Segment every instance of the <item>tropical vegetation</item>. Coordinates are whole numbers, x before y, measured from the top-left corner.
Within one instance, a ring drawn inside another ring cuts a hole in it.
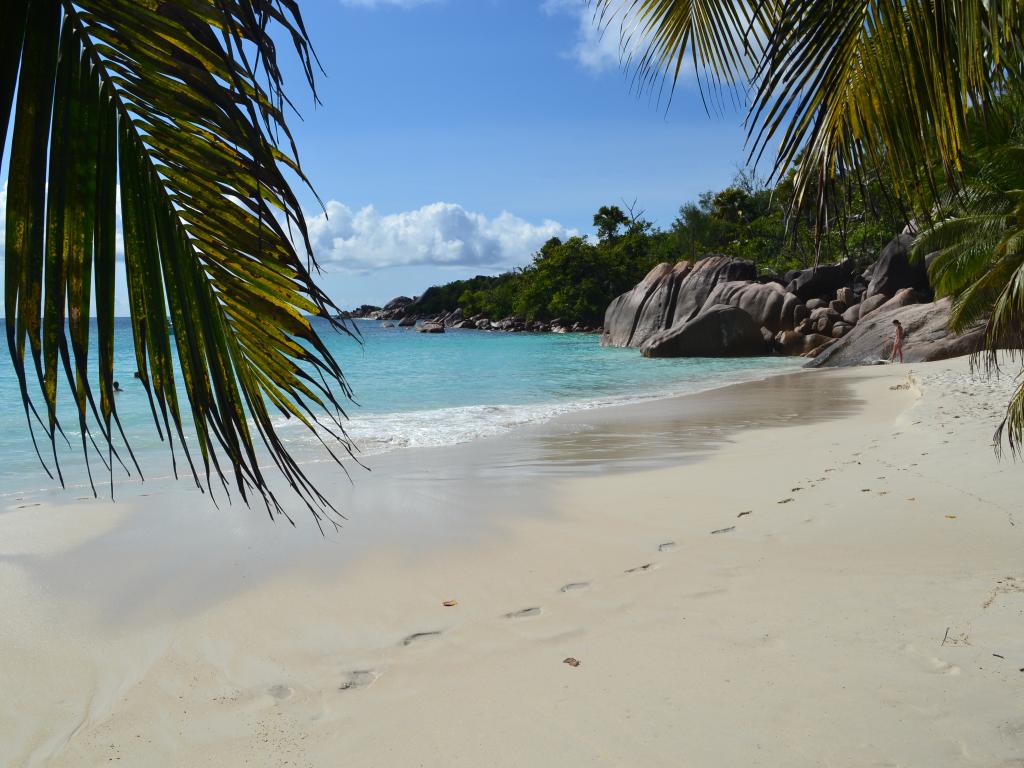
[[[539,249],[529,265],[494,276],[480,276],[428,288],[416,303],[416,311],[427,316],[460,308],[467,314],[483,314],[493,319],[516,315],[528,321],[560,319],[569,324],[601,325],[607,305],[617,296],[633,287],[658,263],[698,259],[710,254],[723,254],[752,261],[762,273],[780,275],[790,270],[811,267],[818,259],[849,260],[862,267],[874,260],[882,246],[907,224],[905,212],[884,192],[883,186],[876,181],[837,190],[828,203],[832,223],[818,235],[813,215],[792,206],[794,173],[772,188],[751,172],[742,171],[726,189],[706,192],[679,208],[678,216],[667,229],[657,228],[640,213],[615,205],[602,206],[592,219],[597,237],[552,238]]]

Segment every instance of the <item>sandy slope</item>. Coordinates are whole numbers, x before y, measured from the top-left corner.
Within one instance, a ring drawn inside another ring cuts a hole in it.
[[[173,611],[161,603],[124,617],[40,587],[38,556],[54,563],[80,545],[78,528],[52,552],[20,511],[0,516],[0,586],[7,606],[0,670],[9,702],[0,716],[0,762],[65,765],[328,766],[1024,766],[1024,524],[1022,466],[994,460],[989,441],[1008,383],[973,382],[963,361],[912,367],[893,367],[804,374],[852,389],[865,406],[837,420],[745,431],[703,461],[667,468],[582,478],[541,478],[449,503],[523,510],[442,535],[387,546],[388,536],[332,568],[312,554],[258,579]],[[97,524],[96,541],[112,535],[121,520],[103,505],[82,514]],[[743,391],[747,403],[769,411],[774,405],[756,386]]]

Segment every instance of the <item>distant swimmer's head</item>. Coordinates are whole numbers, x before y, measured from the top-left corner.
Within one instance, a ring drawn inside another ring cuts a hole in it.
[[[141,379],[141,375],[139,371],[137,369],[133,374],[135,379]]]
[[[116,392],[120,392],[122,391],[120,385],[118,381],[114,381],[113,384],[113,390]]]

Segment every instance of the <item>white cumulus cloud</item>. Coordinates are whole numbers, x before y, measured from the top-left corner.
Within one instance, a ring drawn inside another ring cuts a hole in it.
[[[620,39],[623,28],[628,28],[629,18],[619,15],[611,19],[602,20],[595,16],[594,6],[585,0],[545,0],[542,6],[543,10],[550,14],[564,13],[573,16],[577,23],[577,38],[568,54],[584,67],[595,72],[618,68],[633,50],[629,49],[623,50]]]
[[[368,271],[382,268],[417,265],[505,267],[526,262],[535,251],[551,237],[570,237],[577,233],[554,221],[547,219],[536,225],[505,211],[493,218],[469,211],[457,204],[442,202],[433,203],[411,211],[382,215],[373,205],[354,210],[340,202],[331,201],[326,204],[326,212],[306,219],[315,255],[323,266],[353,271]]]

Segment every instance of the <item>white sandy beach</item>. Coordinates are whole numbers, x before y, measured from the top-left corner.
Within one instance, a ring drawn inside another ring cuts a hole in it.
[[[811,382],[827,397],[814,418],[779,401],[779,379],[681,399],[691,415],[706,403],[741,414],[729,430],[694,422],[694,440],[674,461],[651,462],[660,442],[686,429],[658,419],[660,404],[575,417],[605,425],[559,434],[550,427],[519,443],[516,466],[506,466],[494,440],[447,450],[406,451],[344,491],[350,524],[324,539],[300,513],[296,530],[240,506],[212,511],[198,494],[177,488],[113,504],[91,501],[12,508],[0,513],[0,591],[5,608],[0,637],[0,765],[287,766],[986,766],[1024,766],[1024,466],[994,457],[990,442],[1011,381],[972,380],[965,359],[945,363],[802,372],[789,380]],[[602,458],[545,472],[543,447]]]

